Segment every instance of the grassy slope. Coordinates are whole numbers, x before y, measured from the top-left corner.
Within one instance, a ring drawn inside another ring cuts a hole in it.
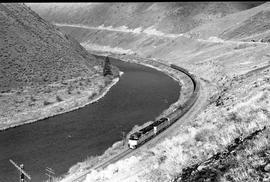
[[[257,75],[250,76],[249,79],[242,79],[242,85],[240,80],[232,82],[232,87],[218,99],[211,99],[208,106],[193,122],[180,128],[177,135],[158,144],[152,148],[141,152],[137,156],[121,161],[98,173],[94,172],[90,175],[86,181],[164,181],[168,181],[172,179],[177,179],[181,181],[177,176],[182,173],[182,169],[207,159],[218,152],[222,152],[230,144],[234,142],[234,139],[241,135],[246,136],[256,130],[269,125],[269,88],[269,75],[264,77],[265,73],[269,72],[269,68],[260,72],[262,80],[258,82]],[[210,172],[206,176],[200,175],[194,180],[195,175],[191,177],[186,181],[197,181],[200,179],[206,182],[206,178],[216,181],[248,181],[254,181],[254,178],[260,178],[261,174],[266,179],[268,173],[255,168],[258,166],[263,166],[268,163],[262,159],[261,164],[249,164],[242,155],[246,155],[245,147],[249,152],[250,160],[255,159],[258,151],[263,150],[268,147],[269,140],[264,136],[258,136],[261,143],[253,142],[257,145],[242,146],[242,151],[237,151],[235,159],[238,162],[233,166],[228,167],[223,170],[215,167],[216,171]],[[241,174],[236,172],[241,170]],[[230,164],[229,159],[226,163]],[[244,175],[251,173],[253,175]],[[221,166],[225,164],[217,164]],[[209,170],[212,169],[210,165]]]
[[[12,125],[34,120],[64,111],[69,107],[70,110],[73,106],[64,105],[71,101],[72,98],[96,94],[106,85],[103,77],[102,79],[102,63],[98,61],[91,55],[73,38],[60,32],[56,27],[45,21],[27,7],[27,6],[20,4],[0,4],[0,16],[1,22],[0,47],[1,51],[0,60],[0,129],[6,128]],[[63,107],[60,107],[62,103]],[[53,108],[50,107],[57,106]]]
[[[174,63],[184,67],[197,75],[208,87],[209,96],[207,106],[193,121],[188,122],[178,131],[176,135],[159,143],[154,147],[141,151],[135,156],[119,162],[99,172],[94,172],[88,176],[86,181],[168,181],[172,179],[176,181],[181,181],[182,170],[192,166],[199,161],[203,162],[218,152],[224,152],[228,146],[239,136],[245,137],[257,130],[266,126],[267,130],[248,141],[235,151],[235,155],[230,155],[206,166],[205,171],[203,166],[199,167],[197,172],[187,178],[187,181],[201,180],[206,181],[212,179],[219,181],[255,181],[269,178],[267,171],[269,144],[269,137],[266,131],[269,131],[270,107],[269,103],[270,89],[269,52],[270,48],[268,44],[238,42],[234,40],[267,39],[269,35],[267,29],[268,25],[269,3],[249,9],[239,9],[222,17],[201,24],[190,29],[186,26],[187,33],[193,36],[192,40],[185,37],[173,38],[121,32],[91,30],[65,27],[64,30],[78,36],[85,45],[100,45],[100,50],[106,51],[106,46],[128,49],[143,57],[151,57],[161,59],[166,62]],[[204,41],[195,38],[207,39],[212,36],[234,41]],[[196,13],[191,15],[192,19],[196,17]],[[114,25],[115,21],[108,25]],[[157,10],[163,11],[156,6]],[[144,18],[139,16],[138,20]],[[229,166],[233,161],[233,165]]]
[[[196,37],[201,37],[206,39],[212,36],[220,37],[224,39],[233,39],[237,38],[250,36],[252,34],[256,34],[267,30],[262,28],[263,27],[267,26],[268,22],[267,16],[267,12],[269,12],[269,6],[270,4],[268,2],[261,5],[251,9],[234,14],[229,15],[214,22],[205,24],[205,25],[196,28],[190,31],[189,33],[193,35],[196,35]]]

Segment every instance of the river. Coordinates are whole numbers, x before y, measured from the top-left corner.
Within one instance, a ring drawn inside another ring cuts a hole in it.
[[[87,156],[100,155],[115,142],[121,140],[121,131],[130,131],[134,125],[140,125],[156,117],[171,104],[178,100],[180,87],[176,81],[163,73],[151,68],[140,65],[129,63],[111,59],[113,65],[116,65],[124,73],[117,84],[111,88],[107,94],[97,102],[74,111],[59,115],[40,121],[10,129],[0,132],[0,182],[17,182],[19,178],[18,172],[8,159],[12,159],[18,163],[23,163],[26,171],[30,174],[32,178],[31,182],[37,182],[44,181],[49,178],[45,174],[45,167],[53,168],[58,176],[66,173],[71,166],[87,158]]]

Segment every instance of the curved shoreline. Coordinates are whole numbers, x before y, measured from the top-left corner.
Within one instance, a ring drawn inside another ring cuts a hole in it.
[[[181,75],[178,73],[168,65],[165,64],[156,60],[149,59],[145,58],[136,57],[132,55],[119,54],[115,54],[111,52],[107,52],[99,51],[101,52],[96,51],[92,51],[88,49],[87,49],[90,53],[95,55],[104,57],[107,56],[112,58],[121,60],[122,61],[145,66],[152,68],[165,74],[170,77],[178,83],[180,87],[179,94],[180,92],[179,97],[176,102],[173,103],[158,116],[156,118],[162,117],[162,115],[170,113],[176,110],[176,109],[187,101],[191,95],[189,95],[189,85],[185,84],[187,76],[185,74]]]
[[[131,55],[124,55],[114,54],[106,52],[91,52],[91,50],[87,50],[91,53],[97,56],[105,57],[106,56],[126,62],[131,62],[129,63],[137,64],[153,68],[154,69],[160,71],[173,79],[180,85],[180,91],[179,97],[176,102],[173,103],[166,109],[156,117],[156,119],[165,115],[173,113],[175,111],[187,101],[192,95],[187,94],[190,90],[189,85],[187,85],[186,81],[187,81],[186,77],[188,77],[184,74],[182,75],[177,72],[169,66],[163,63],[161,63],[155,60],[148,60],[143,58],[129,57],[127,57]],[[93,162],[85,160],[76,164],[75,164],[69,168],[69,172],[72,168],[77,168],[77,170],[72,172],[73,173],[67,172],[67,173],[60,176],[57,177],[59,177],[59,181],[65,180],[73,177],[81,173],[85,170],[89,170],[89,167],[97,164],[107,160],[107,159],[116,155],[122,151],[120,150],[126,149],[122,146],[121,142],[123,141],[116,141],[112,146],[105,150],[103,154],[95,157],[98,160],[95,162]],[[132,130],[128,132],[131,134]]]
[[[68,108],[66,110],[55,112],[57,113],[52,113],[46,116],[42,116],[38,118],[27,120],[29,121],[24,122],[11,124],[10,126],[0,128],[0,132],[3,131],[20,126],[36,122],[52,117],[58,115],[70,112],[78,109],[90,104],[97,102],[106,95],[109,91],[120,79],[120,77],[125,73],[120,71],[119,76],[119,77],[113,79],[110,84],[109,84],[105,87],[102,90],[99,94],[89,101],[88,100],[88,96],[86,96],[78,99],[82,102],[80,105]],[[62,106],[69,104],[68,102],[72,102],[70,100],[68,101],[63,101],[59,103],[53,104],[50,106],[45,107],[37,110],[36,111],[37,113],[40,109],[41,113],[43,110],[44,112],[49,109],[56,107],[60,108]],[[86,101],[86,102],[84,101],[85,99]],[[20,114],[22,114],[21,112]]]

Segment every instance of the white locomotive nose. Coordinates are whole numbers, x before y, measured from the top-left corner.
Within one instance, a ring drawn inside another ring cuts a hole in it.
[[[138,141],[136,140],[132,140],[130,138],[128,142],[129,148],[134,149],[135,149],[138,143]]]

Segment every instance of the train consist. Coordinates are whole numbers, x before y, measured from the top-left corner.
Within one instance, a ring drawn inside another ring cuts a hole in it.
[[[129,148],[134,149],[136,148],[164,130],[168,127],[175,122],[191,108],[195,102],[197,100],[200,86],[199,87],[199,82],[197,82],[194,75],[189,73],[188,71],[175,65],[171,64],[170,66],[174,69],[175,69],[184,73],[190,77],[193,83],[194,87],[193,93],[190,99],[186,102],[176,111],[170,114],[166,117],[163,117],[155,121],[149,125],[130,135],[128,142],[128,144]]]

